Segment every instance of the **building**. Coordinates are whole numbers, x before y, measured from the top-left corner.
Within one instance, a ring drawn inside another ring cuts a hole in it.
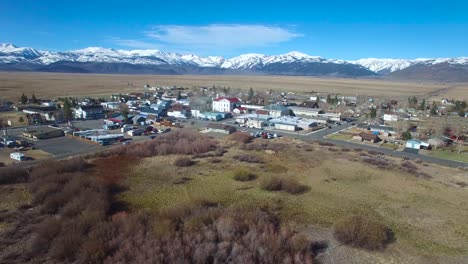
[[[104,108],[112,110],[119,110],[121,108],[121,104],[123,103],[120,102],[102,102],[101,104]]]
[[[287,116],[283,116],[281,117],[280,117],[269,120],[269,123],[274,125],[276,130],[277,129],[286,130],[290,131],[303,130],[310,130],[315,127],[317,127],[318,122],[317,121],[317,120],[298,117]]]
[[[81,105],[74,109],[74,117],[77,119],[99,119],[104,117],[103,110],[103,106],[101,105]]]
[[[294,115],[298,116],[317,117],[318,117],[319,114],[323,114],[324,112],[322,109],[318,108],[299,107],[291,107],[289,108],[293,111]]]
[[[173,102],[170,100],[162,100],[155,104],[151,104],[150,107],[151,108],[155,110],[164,111],[165,111],[169,110],[172,105]]]
[[[397,114],[389,114],[385,113],[383,116],[383,120],[389,122],[393,122],[398,121],[399,118]]]
[[[265,105],[264,110],[268,111],[269,115],[272,117],[276,117],[285,116],[289,115],[290,111],[290,109],[282,105],[275,104],[271,104],[271,105],[266,106]]]
[[[378,135],[369,133],[361,132],[359,135],[361,141],[368,141],[372,143],[376,143],[381,141],[380,137]]]
[[[223,119],[223,114],[218,112],[206,112],[204,113],[200,113],[198,116],[198,118],[202,119],[206,119],[214,121],[218,121]]]
[[[317,117],[322,118],[326,120],[337,122],[341,121],[341,113],[320,113],[322,114],[318,114]]]
[[[165,116],[166,116],[166,112],[161,110],[156,110],[152,108],[148,107],[145,107],[140,109],[140,115],[144,117],[150,116],[156,116],[154,117],[159,118]]]
[[[319,108],[319,107],[318,103],[315,96],[315,100],[308,100],[304,101],[298,105],[298,107],[311,108]]]
[[[405,147],[411,149],[429,149],[430,147],[429,143],[423,142],[419,140],[411,139],[406,142]]]
[[[213,132],[227,134],[231,134],[235,132],[236,130],[236,128],[232,126],[224,124],[218,123],[209,123],[206,128],[209,132]]]
[[[266,124],[264,120],[260,119],[248,119],[245,123],[246,126],[250,128],[259,128],[259,129],[263,128]]]
[[[191,117],[191,111],[190,107],[183,105],[179,104],[175,104],[171,106],[167,112],[167,115],[173,117],[179,118],[183,118],[183,119]]]
[[[247,113],[248,109],[244,107],[237,107],[239,108],[235,108],[233,111],[233,113],[238,115],[241,114]]]
[[[22,133],[23,137],[29,138],[33,140],[37,140],[46,139],[64,136],[64,131],[58,128],[47,126],[42,126],[44,127],[30,128],[27,129]]]
[[[235,108],[240,107],[241,107],[241,103],[240,99],[231,97],[232,98],[224,97],[219,97],[215,99],[214,99],[212,103],[212,109],[213,111],[224,112],[232,112]]]

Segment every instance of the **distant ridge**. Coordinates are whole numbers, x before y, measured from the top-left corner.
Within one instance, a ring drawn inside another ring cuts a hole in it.
[[[4,42],[0,47],[0,70],[95,73],[131,73],[154,74],[259,74],[351,77],[382,76],[389,79],[425,80],[462,82],[467,81],[468,65],[468,57],[453,58],[419,59],[387,59],[369,58],[350,61],[335,59],[328,59],[317,56],[312,56],[296,51],[280,55],[246,54],[227,59],[219,56],[213,56],[203,57],[192,54],[184,54],[165,52],[158,50],[120,50],[97,47],[90,47],[83,49],[59,52],[42,51],[27,47],[20,47]]]

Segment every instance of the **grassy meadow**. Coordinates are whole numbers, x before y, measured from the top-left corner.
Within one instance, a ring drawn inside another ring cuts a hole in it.
[[[281,138],[263,143],[274,149],[275,153],[263,150],[248,150],[244,147],[221,140],[228,150],[222,157],[195,158],[195,165],[188,167],[177,167],[173,165],[178,155],[161,156],[146,158],[134,165],[126,177],[125,184],[128,189],[117,197],[128,204],[131,209],[138,210],[142,209],[156,212],[189,205],[197,201],[206,200],[228,207],[235,206],[251,206],[268,209],[277,213],[283,221],[295,229],[304,229],[312,226],[329,229],[338,221],[349,215],[366,215],[380,220],[394,231],[396,242],[392,245],[393,249],[406,254],[413,254],[431,257],[438,256],[460,256],[468,254],[468,200],[468,173],[465,171],[412,162],[412,170],[404,171],[400,160],[387,158],[386,162],[391,164],[379,167],[365,163],[365,159],[371,156],[363,152]],[[308,187],[304,193],[292,194],[282,191],[268,191],[261,188],[261,181],[277,175],[288,178],[295,178],[299,183]],[[234,174],[239,170],[247,170],[257,177],[249,181],[235,181]],[[247,163],[233,158],[237,155],[257,156],[263,163]],[[254,143],[246,144],[261,145],[262,140],[257,139]],[[419,171],[423,177],[414,172]]]

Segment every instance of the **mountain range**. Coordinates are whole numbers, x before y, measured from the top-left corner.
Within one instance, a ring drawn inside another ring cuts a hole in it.
[[[57,52],[45,51],[27,47],[18,47],[12,44],[0,44],[0,70],[9,71],[35,71],[58,72],[99,73],[185,74],[262,74],[285,75],[324,76],[351,77],[364,77],[409,80],[421,80],[445,82],[463,82],[468,81],[468,57],[452,58],[396,59],[388,59],[368,58],[356,60],[327,59],[317,56],[312,56],[295,51],[280,55],[246,54],[231,58],[216,56],[203,57],[191,54],[183,54],[167,52],[156,50],[119,50],[96,47],[91,47],[77,50]]]

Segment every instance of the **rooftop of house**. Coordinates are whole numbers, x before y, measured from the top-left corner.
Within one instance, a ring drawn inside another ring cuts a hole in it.
[[[91,105],[82,105],[77,108],[81,108],[83,111],[92,110],[100,110],[98,109],[102,110],[103,108],[103,106],[102,105],[95,104]]]
[[[232,97],[219,97],[215,99],[214,100],[214,101],[218,101],[227,100],[231,103],[238,103],[242,101],[238,98]]]
[[[378,135],[373,134],[369,133],[362,132],[358,135],[363,139],[366,140],[373,140],[371,141],[375,140],[380,139]]]
[[[288,111],[290,110],[286,107],[282,105],[276,104],[270,104],[272,105],[268,105],[263,108],[267,110],[282,111],[282,112],[284,111]]]

